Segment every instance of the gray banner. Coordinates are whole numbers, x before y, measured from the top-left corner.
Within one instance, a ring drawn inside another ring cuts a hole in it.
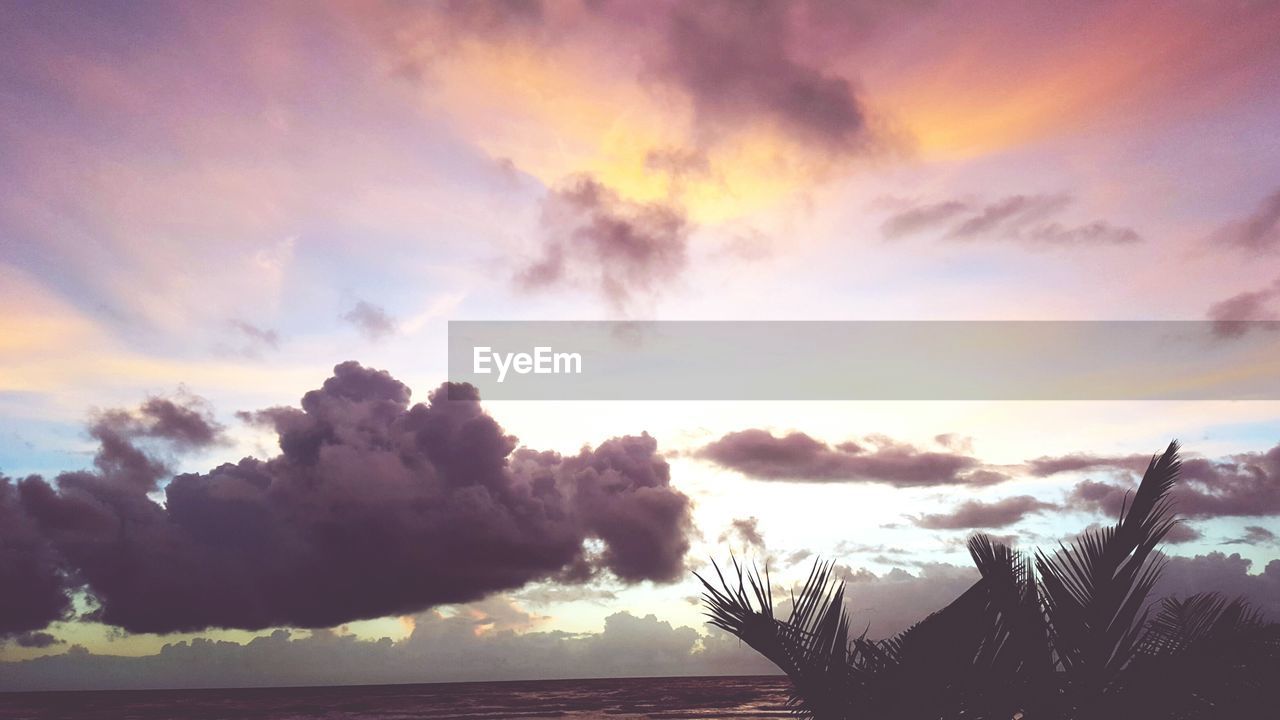
[[[449,323],[449,378],[477,386],[485,400],[1280,400],[1280,322],[1138,321],[1079,322],[925,321],[916,322],[532,321],[454,321]]]

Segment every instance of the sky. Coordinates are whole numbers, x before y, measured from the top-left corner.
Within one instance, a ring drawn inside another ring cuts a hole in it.
[[[694,573],[734,555],[768,565],[780,591],[803,579],[816,557],[836,561],[855,621],[884,637],[948,603],[974,580],[963,542],[974,531],[1044,548],[1115,516],[1148,459],[1177,437],[1188,460],[1161,593],[1226,590],[1280,617],[1280,402],[589,402],[444,400],[448,320],[1271,320],[1280,315],[1280,4],[1269,2],[684,2],[578,1],[30,3],[1,0],[0,21],[0,688],[174,687],[768,672],[768,664],[703,622]]]

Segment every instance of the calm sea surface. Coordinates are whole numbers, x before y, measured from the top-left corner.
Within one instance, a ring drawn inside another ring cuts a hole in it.
[[[626,720],[637,719],[702,720],[723,719],[746,720],[788,717],[785,706],[787,682],[777,677],[658,678],[400,685],[339,687],[202,690],[52,692],[0,694],[0,718],[65,718],[115,720],[155,720],[168,718],[282,720],[306,718],[348,718],[387,720],[430,718],[480,720],[561,718],[573,720]]]

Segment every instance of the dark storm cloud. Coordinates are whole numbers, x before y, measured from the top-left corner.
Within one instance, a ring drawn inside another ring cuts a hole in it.
[[[918,516],[913,520],[917,526],[930,529],[965,529],[1000,528],[1015,524],[1028,515],[1058,508],[1055,504],[1043,502],[1031,496],[1016,496],[989,503],[973,500],[963,502],[953,512],[942,514],[930,514]]]
[[[1173,491],[1177,513],[1192,518],[1231,517],[1262,517],[1280,515],[1280,444],[1266,451],[1235,454],[1222,459],[1190,458],[1183,461],[1182,481]],[[1076,455],[1059,458],[1042,458],[1033,462],[1033,473],[1042,476],[1082,470],[1110,470],[1128,476],[1126,480],[1106,481],[1085,480],[1076,485],[1067,500],[1070,507],[1115,516],[1136,486],[1134,481],[1143,466],[1138,464],[1136,456],[1105,457]]]
[[[1100,220],[1079,224],[1066,223],[1055,219],[1073,202],[1071,196],[1062,194],[1049,195],[1014,195],[984,204],[961,200],[912,204],[897,211],[883,222],[881,228],[883,236],[888,239],[895,239],[931,230],[940,230],[942,238],[954,241],[974,241],[986,239],[1018,242],[1031,246],[1117,245],[1140,242],[1142,238],[1135,230]]]
[[[689,225],[683,212],[674,207],[660,204],[638,204],[623,199],[591,176],[577,176],[550,193],[544,204],[545,241],[540,256],[516,275],[518,285],[532,290],[562,284],[585,285],[596,289],[617,308],[625,307],[639,294],[652,294],[661,289],[662,284],[678,275],[685,268]]]
[[[1264,199],[1252,214],[1245,218],[1225,225],[1211,236],[1211,241],[1220,244],[1255,253],[1265,253],[1280,249],[1280,191],[1276,191]]]
[[[392,335],[396,332],[396,325],[394,319],[381,307],[360,299],[349,311],[342,315],[341,319],[351,324],[363,335],[371,341],[376,341]]]
[[[18,635],[45,627],[51,622],[67,615],[71,607],[60,570],[58,557],[47,538],[43,536],[36,524],[23,512],[14,483],[10,478],[0,473],[0,642],[7,636]]]
[[[35,648],[39,649],[51,647],[57,645],[65,644],[66,642],[46,632],[30,632],[14,637],[13,640],[18,646],[26,648]]]
[[[657,75],[688,93],[701,122],[714,126],[735,125],[763,116],[774,119],[780,126],[806,140],[829,148],[848,149],[864,142],[867,132],[867,114],[852,84],[843,77],[800,61],[796,54],[794,28],[791,4],[778,2],[739,3],[718,1],[676,4],[667,20],[665,53],[650,60]]]
[[[879,437],[868,438],[864,444],[848,442],[832,446],[797,431],[778,437],[763,429],[750,429],[727,434],[698,450],[697,456],[756,479],[779,481],[874,482],[904,487],[950,485],[984,485],[1005,480],[1005,475],[982,469],[977,458],[961,453],[925,451]]]
[[[718,537],[719,543],[735,538],[747,547],[761,549],[765,549],[765,540],[758,527],[759,521],[755,516],[747,518],[737,518],[731,521],[729,528]]]
[[[266,460],[250,457],[200,473],[178,475],[164,489],[164,505],[148,497],[162,466],[130,442],[102,446],[95,472],[63,473],[53,485],[33,476],[17,484],[25,528],[39,527],[39,535],[12,540],[10,522],[2,526],[6,544],[28,549],[18,555],[27,564],[2,571],[20,576],[48,564],[48,548],[97,604],[91,618],[135,632],[164,632],[218,627],[254,629],[275,626],[327,627],[351,620],[415,612],[435,605],[466,602],[537,580],[584,579],[605,569],[624,582],[673,580],[681,576],[691,527],[689,499],[670,486],[669,470],[650,436],[615,438],[571,456],[521,449],[482,408],[471,386],[438,389],[425,404],[409,405],[410,389],[386,373],[349,362],[336,366],[333,377],[303,397],[300,408],[272,408],[254,417],[276,428],[281,454]],[[185,445],[202,436],[188,418],[149,401],[127,426],[136,435],[160,435]],[[43,614],[8,612],[0,619],[14,630],[35,627],[52,615],[46,602]]]

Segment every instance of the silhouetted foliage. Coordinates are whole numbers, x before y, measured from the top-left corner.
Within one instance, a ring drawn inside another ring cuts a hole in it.
[[[1203,719],[1264,717],[1275,711],[1280,695],[1280,625],[1267,623],[1242,600],[1229,600],[1212,593],[1164,600],[1154,608],[1149,597],[1165,563],[1156,548],[1177,521],[1168,495],[1180,475],[1177,442],[1150,462],[1138,489],[1114,526],[1087,532],[1053,552],[1028,555],[976,534],[967,545],[981,578],[951,604],[894,637],[878,641],[851,635],[843,584],[832,576],[832,564],[817,561],[785,621],[775,617],[769,574],[742,567],[735,558],[728,579],[717,563],[718,584],[701,579],[709,622],[737,636],[782,669],[792,681],[791,707],[798,715],[819,720],[981,718],[1036,720]]]

